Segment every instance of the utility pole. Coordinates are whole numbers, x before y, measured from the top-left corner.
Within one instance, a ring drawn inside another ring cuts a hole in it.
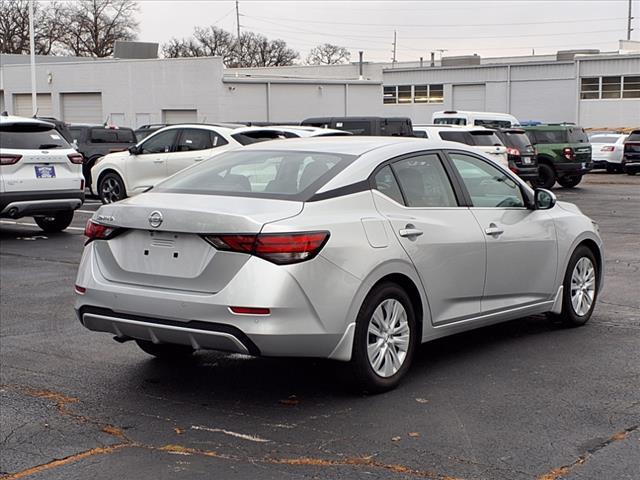
[[[239,4],[239,0],[236,0],[235,3],[236,7],[236,11],[237,29],[237,35],[238,41],[240,38],[240,21]]]
[[[397,33],[394,29],[393,51],[392,49],[393,56],[392,59],[392,64],[395,64],[396,62],[397,44]]]
[[[632,26],[632,19],[635,17],[632,17],[632,0],[628,0],[628,14],[627,35],[627,40],[631,40],[631,33],[633,29]]]
[[[28,8],[29,22],[30,48],[30,65],[31,83],[32,103],[32,107],[33,115],[35,116],[37,112],[37,98],[36,81],[35,58],[34,24],[33,20],[34,14],[34,6],[33,4],[34,0],[29,0]]]

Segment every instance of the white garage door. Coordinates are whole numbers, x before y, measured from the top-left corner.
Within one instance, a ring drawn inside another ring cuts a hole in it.
[[[193,123],[197,122],[197,110],[162,110],[162,115],[163,123],[171,124],[188,123]]]
[[[0,113],[5,111],[6,109],[5,107],[4,92],[3,90],[0,90]]]
[[[14,109],[13,113],[18,116],[29,117],[33,116],[32,98],[31,94],[14,94]],[[41,117],[52,117],[53,115],[51,94],[47,93],[45,94],[37,94],[37,115]]]
[[[102,124],[105,120],[102,113],[102,106],[101,93],[61,93],[62,115],[62,119],[67,122],[74,123]]]
[[[478,85],[453,85],[453,110],[485,111],[485,86],[483,83]]]

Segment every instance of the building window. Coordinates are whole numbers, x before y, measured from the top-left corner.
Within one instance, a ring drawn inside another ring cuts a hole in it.
[[[443,103],[443,84],[433,84],[431,85],[418,85],[414,86],[414,103]]]
[[[406,85],[402,86],[398,86],[398,103],[404,104],[413,102],[412,101],[412,86],[410,85]]]
[[[640,76],[623,76],[623,90],[622,94],[623,98],[640,98]]]
[[[396,92],[397,87],[395,86],[384,86],[383,89],[383,103],[386,104],[396,104],[397,102],[397,90]]]
[[[617,99],[621,98],[621,76],[606,76],[602,78],[602,84],[601,99]]]
[[[429,103],[443,103],[443,84],[432,84],[434,85],[430,85]]]
[[[581,78],[581,99],[599,99],[600,81],[600,77],[590,77],[588,78]]]

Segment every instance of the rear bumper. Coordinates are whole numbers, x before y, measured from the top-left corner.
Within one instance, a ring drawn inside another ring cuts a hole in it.
[[[55,212],[64,211],[72,211],[78,209],[84,201],[85,196],[84,191],[76,190],[63,190],[57,191],[33,191],[11,192],[3,192],[0,196],[0,217],[20,218],[26,216],[33,216],[50,214]]]
[[[518,171],[513,172],[522,179],[526,181],[536,180],[539,176],[538,169],[537,165],[532,167],[531,166],[523,167],[517,166],[514,168]]]
[[[555,163],[554,167],[558,175],[563,176],[567,175],[568,176],[583,175],[594,169],[593,162],[589,161],[590,162],[582,162],[560,163]]]
[[[622,166],[625,172],[629,172],[634,173],[640,172],[640,158],[634,158],[632,159],[624,158],[622,162]]]

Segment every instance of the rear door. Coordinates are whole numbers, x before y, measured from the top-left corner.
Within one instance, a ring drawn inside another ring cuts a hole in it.
[[[210,158],[221,147],[223,147],[229,143],[220,135],[211,129],[183,128],[176,144],[175,153],[170,156],[167,161],[167,169],[168,175],[172,175],[183,169],[188,167],[196,163]]]
[[[468,194],[467,202],[472,204],[470,211],[480,226],[486,242],[487,259],[486,266],[486,279],[482,301],[482,312],[488,313],[548,300],[554,296],[557,261],[557,241],[554,223],[547,211],[526,209],[523,193],[518,183],[487,160],[468,153],[449,151],[448,155]]]
[[[167,163],[174,151],[176,142],[180,129],[176,128],[172,128],[158,133],[144,140],[139,146],[140,153],[136,155],[130,155],[127,162],[126,169],[126,173],[128,186],[132,193],[138,193],[143,190],[154,185],[168,176]]]
[[[377,208],[389,221],[399,241],[415,265],[427,295],[433,323],[444,324],[475,316],[480,312],[485,276],[485,241],[483,233],[468,207],[460,207],[439,153],[435,152],[425,152],[402,157],[379,169],[374,175],[373,186],[381,195],[374,193],[374,200]]]

